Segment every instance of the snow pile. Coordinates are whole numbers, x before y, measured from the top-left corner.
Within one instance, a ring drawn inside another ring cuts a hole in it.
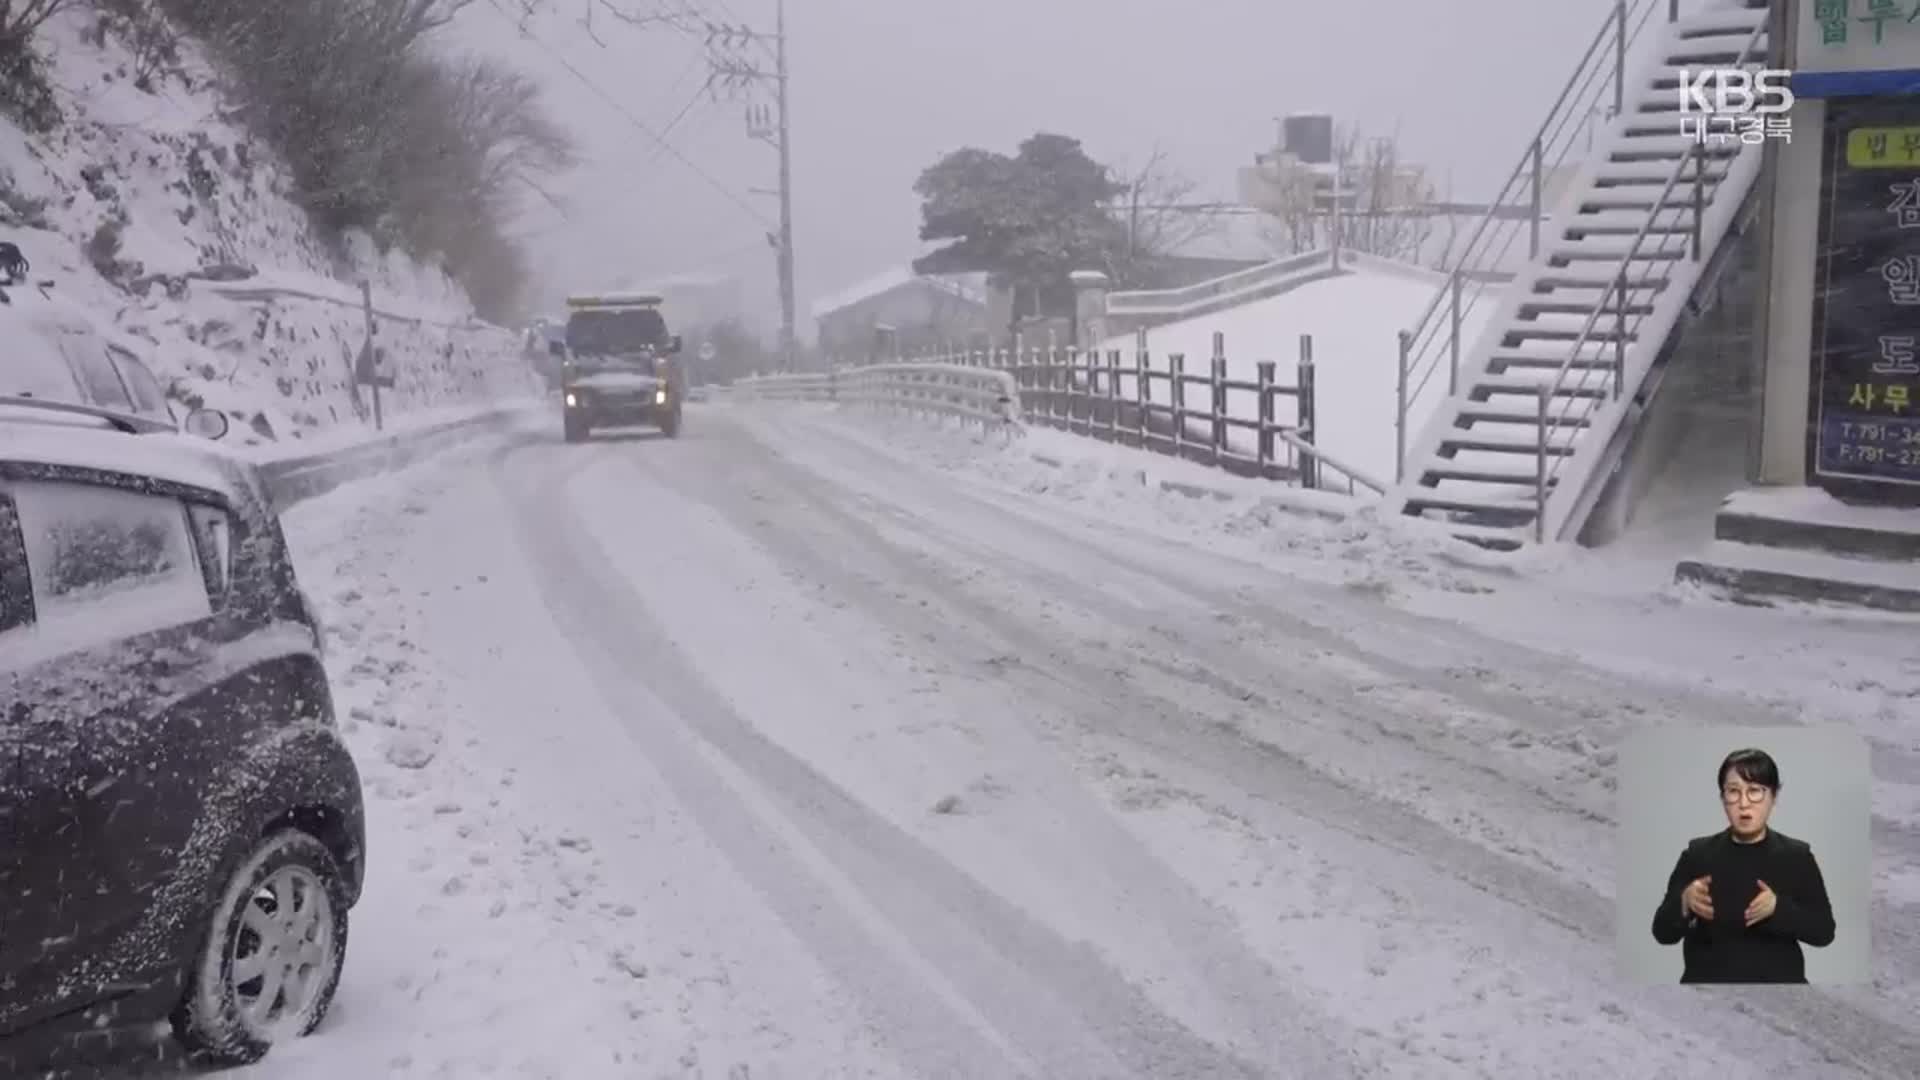
[[[1232,537],[1253,545],[1265,557],[1286,560],[1290,571],[1364,592],[1390,594],[1415,585],[1450,592],[1479,594],[1522,575],[1557,570],[1580,553],[1547,548],[1518,554],[1493,553],[1460,541],[1427,521],[1379,517],[1368,500],[1330,491],[1305,490],[1233,475],[1195,463],[1037,427],[1011,441],[952,426],[885,416],[843,426],[842,433],[882,453],[930,463],[945,471],[954,483],[989,482],[1069,504],[1092,516],[1150,522],[1192,538]]]
[[[1371,260],[1350,266],[1345,275],[1303,285],[1281,295],[1148,330],[1147,347],[1154,370],[1168,371],[1170,354],[1184,354],[1187,375],[1207,375],[1216,332],[1222,334],[1229,379],[1253,382],[1261,361],[1274,361],[1276,385],[1296,386],[1301,335],[1311,335],[1315,373],[1316,443],[1332,456],[1379,479],[1392,480],[1395,470],[1398,362],[1397,332],[1412,325],[1436,296],[1445,279],[1420,269]],[[1417,435],[1444,394],[1430,388],[1416,401],[1409,420],[1409,441]],[[1230,415],[1253,420],[1259,414],[1253,392],[1229,390],[1226,401]],[[1463,315],[1462,343],[1471,348],[1492,305],[1486,303]],[[1104,342],[1103,350],[1121,350],[1123,373],[1132,366],[1137,340],[1129,336]],[[1297,421],[1293,397],[1277,398],[1274,418],[1283,424]],[[1186,399],[1190,408],[1207,409],[1206,388],[1189,382]],[[1244,454],[1254,451],[1254,433],[1242,430],[1229,436]],[[1166,401],[1166,383],[1162,379],[1152,388],[1157,400]],[[1133,380],[1122,374],[1120,393],[1131,396]],[[1432,376],[1445,382],[1445,370]]]
[[[88,310],[101,331],[148,362],[177,402],[226,410],[243,444],[297,438],[321,428],[366,422],[371,404],[352,381],[352,362],[367,335],[357,281],[373,284],[379,343],[393,360],[397,385],[382,396],[388,414],[526,395],[534,385],[514,335],[476,319],[464,293],[443,274],[353,236],[331,251],[288,196],[290,180],[280,165],[232,121],[216,90],[216,71],[191,43],[183,43],[182,79],[155,79],[151,93],[133,86],[131,55],[113,37],[98,38],[84,6],[57,15],[37,35],[67,119],[53,133],[37,137],[0,119],[0,239],[18,244],[32,264],[35,281],[54,280],[53,294]]]
[[[1754,703],[1753,720],[1769,715],[1847,720],[1864,734],[1906,754],[1920,750],[1913,737],[1920,711],[1920,663],[1910,645],[1920,620],[1904,615],[1829,609],[1783,601],[1762,610],[1730,605],[1694,586],[1674,583],[1672,563],[1653,568],[1640,552],[1552,545],[1503,554],[1479,549],[1417,519],[1379,520],[1366,502],[1229,476],[1196,464],[1041,428],[1011,442],[915,421],[769,404],[768,425],[786,443],[829,436],[879,459],[928,466],[939,472],[928,483],[949,483],[1010,507],[1009,491],[1099,524],[1104,531],[1154,537],[1172,552],[1192,548],[1280,571],[1304,581],[1333,583],[1405,610],[1467,623],[1494,639],[1560,652],[1648,684],[1708,689]],[[1089,574],[1101,564],[1097,555],[1088,555]]]

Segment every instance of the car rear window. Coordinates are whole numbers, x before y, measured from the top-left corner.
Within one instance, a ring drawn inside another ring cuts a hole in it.
[[[29,569],[35,618],[28,651],[40,656],[93,647],[210,617],[212,610],[207,581],[195,545],[186,506],[178,499],[88,484],[25,482],[9,485]],[[0,648],[0,669],[7,666],[8,649]]]

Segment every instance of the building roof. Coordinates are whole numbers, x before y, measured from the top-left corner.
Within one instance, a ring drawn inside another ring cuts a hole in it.
[[[621,291],[640,292],[664,292],[678,290],[705,289],[717,289],[737,286],[740,280],[738,275],[719,272],[689,272],[679,274],[635,280],[624,287]]]
[[[921,275],[914,272],[910,265],[894,268],[815,301],[811,308],[814,319],[824,318],[836,312],[916,282],[923,282],[966,302],[986,305],[985,274]]]

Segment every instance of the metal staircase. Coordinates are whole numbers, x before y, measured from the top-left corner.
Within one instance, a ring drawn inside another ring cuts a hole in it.
[[[1622,0],[1589,49],[1495,205],[1527,192],[1546,222],[1483,221],[1422,319],[1401,335],[1399,483],[1385,498],[1387,511],[1444,522],[1460,537],[1497,549],[1575,536],[1656,387],[1679,324],[1713,283],[1724,241],[1742,226],[1763,154],[1759,139],[1684,135],[1678,97],[1678,68],[1763,68],[1769,56],[1766,0],[1706,0],[1683,15],[1678,0]],[[1579,155],[1577,132],[1598,111],[1606,126],[1589,134],[1593,147],[1553,206],[1543,206],[1543,179],[1555,162]],[[1507,252],[1523,228],[1532,260],[1510,284],[1489,286],[1483,272]],[[1445,370],[1445,391],[1413,446],[1406,445],[1410,419]],[[1488,311],[1478,338],[1465,339],[1467,317],[1483,304]],[[1629,77],[1625,58],[1642,37],[1646,48],[1638,73]]]

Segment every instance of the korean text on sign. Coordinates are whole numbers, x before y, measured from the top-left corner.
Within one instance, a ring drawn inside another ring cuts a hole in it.
[[[1680,119],[1680,135],[1697,144],[1713,144],[1735,140],[1750,145],[1759,144],[1769,137],[1791,142],[1791,121],[1785,116],[1739,116],[1719,114],[1681,114]]]
[[[1858,169],[1869,168],[1911,169],[1920,168],[1920,127],[1868,127],[1848,131],[1846,143],[1846,162],[1849,167]]]
[[[1853,26],[1858,25],[1871,34],[1871,43],[1877,45],[1885,42],[1889,25],[1911,24],[1920,19],[1920,3],[1915,0],[1812,0],[1814,17],[1820,27],[1823,46],[1848,45]]]

